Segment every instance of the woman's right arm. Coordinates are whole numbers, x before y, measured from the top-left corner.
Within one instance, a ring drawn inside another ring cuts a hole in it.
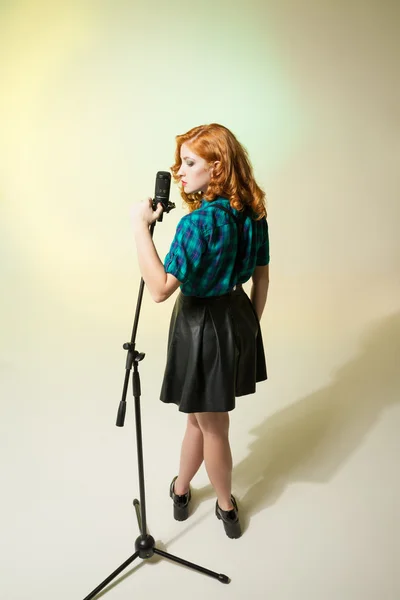
[[[259,320],[260,320],[266,303],[268,291],[269,283],[269,264],[264,266],[257,266],[254,270],[252,277],[252,284],[250,298],[255,310]]]

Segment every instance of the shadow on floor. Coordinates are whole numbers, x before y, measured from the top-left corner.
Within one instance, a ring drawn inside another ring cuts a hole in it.
[[[359,354],[335,373],[333,380],[329,385],[299,400],[269,417],[250,431],[255,438],[249,447],[249,455],[234,467],[233,478],[246,514],[253,515],[277,500],[288,484],[298,481],[328,482],[359,446],[377,422],[385,409],[400,399],[400,312],[378,322],[363,338]]]
[[[323,388],[304,397],[267,418],[248,432],[255,438],[249,447],[249,454],[233,468],[234,488],[240,500],[240,505],[247,516],[256,514],[263,508],[274,503],[289,484],[298,481],[325,482],[330,480],[362,442],[374,426],[385,409],[400,399],[400,312],[382,320],[369,330],[362,340],[359,355],[337,370],[331,383]],[[215,496],[211,484],[195,491],[193,498],[193,512],[202,501]]]

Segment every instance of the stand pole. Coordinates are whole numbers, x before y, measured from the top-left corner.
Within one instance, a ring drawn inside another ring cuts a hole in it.
[[[138,352],[135,348],[135,341],[144,287],[144,282],[142,277],[140,284],[131,341],[122,345],[128,352],[126,361],[125,374],[122,397],[119,405],[116,423],[117,427],[123,427],[126,413],[126,396],[130,373],[133,365],[133,373],[132,378],[135,412],[137,451],[139,482],[140,501],[134,498],[133,504],[136,512],[140,534],[135,543],[135,552],[89,594],[83,600],[91,600],[137,558],[148,559],[156,554],[214,578],[221,582],[226,584],[230,582],[229,576],[215,572],[183,559],[170,554],[155,547],[155,540],[147,531],[144,471],[140,400],[141,392],[139,369],[139,364],[144,358],[146,354]],[[152,238],[155,224],[150,225],[150,233]]]

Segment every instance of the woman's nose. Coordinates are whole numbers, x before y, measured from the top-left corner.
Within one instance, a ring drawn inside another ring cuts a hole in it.
[[[181,166],[178,172],[179,177],[180,176],[184,175],[184,171],[182,166]]]

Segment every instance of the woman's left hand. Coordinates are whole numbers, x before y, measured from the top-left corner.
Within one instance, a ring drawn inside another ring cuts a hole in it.
[[[147,227],[153,223],[158,219],[161,214],[163,210],[162,204],[158,202],[157,209],[153,212],[152,203],[152,199],[148,197],[148,199],[134,205],[131,213],[134,225],[146,224]]]

